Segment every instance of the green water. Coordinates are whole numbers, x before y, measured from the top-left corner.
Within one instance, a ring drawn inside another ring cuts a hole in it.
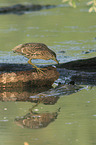
[[[67,62],[71,60],[76,60],[82,58],[88,58],[96,56],[96,13],[88,13],[88,9],[86,5],[86,1],[82,2],[75,10],[69,7],[64,7],[64,4],[61,3],[61,0],[44,0],[46,1],[39,0],[33,1],[29,0],[27,2],[23,0],[19,1],[13,0],[15,1],[10,0],[10,2],[7,0],[0,0],[1,6],[11,5],[15,4],[20,3],[24,4],[33,2],[35,5],[36,3],[43,4],[62,4],[62,6],[55,8],[46,10],[46,9],[40,11],[32,12],[27,13],[23,15],[7,14],[9,15],[0,15],[0,63],[27,63],[27,59],[21,56],[15,55],[12,53],[12,49],[17,45],[22,43],[31,42],[42,42],[46,44],[51,49],[56,52],[59,62]],[[56,119],[51,123],[47,127],[39,129],[33,129],[23,128],[15,124],[14,119],[19,116],[23,116],[28,113],[29,108],[31,108],[34,103],[26,102],[0,102],[0,145],[23,145],[25,141],[30,145],[76,145],[96,145],[96,87],[84,86],[85,88],[78,92],[68,95],[61,95],[57,102],[53,105],[44,105],[42,102],[37,108],[41,112],[54,112],[60,108],[61,108]],[[45,63],[45,61],[38,61],[34,60],[33,62],[38,63]],[[2,94],[6,99],[6,91]],[[61,53],[61,51],[65,51],[65,53]],[[54,61],[48,61],[48,63],[53,62]]]

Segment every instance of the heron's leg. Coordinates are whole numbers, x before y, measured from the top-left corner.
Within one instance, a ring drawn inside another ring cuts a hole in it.
[[[33,59],[29,59],[28,62],[28,63],[34,67],[35,69],[36,67],[37,72],[45,73],[44,72],[30,61]]]

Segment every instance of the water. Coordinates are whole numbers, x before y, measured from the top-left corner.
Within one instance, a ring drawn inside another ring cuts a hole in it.
[[[43,42],[57,54],[57,57],[60,63],[78,59],[83,58],[88,58],[96,56],[96,17],[95,13],[88,14],[88,9],[84,1],[75,9],[68,7],[62,7],[64,6],[46,10],[46,9],[40,11],[34,12],[30,12],[23,15],[7,14],[9,15],[0,15],[0,63],[27,63],[27,58],[25,58],[12,53],[12,49],[17,45],[22,43],[31,42]],[[89,86],[82,86],[84,88],[77,92],[61,94],[53,105],[48,104],[46,105],[42,102],[33,110],[39,114],[39,116],[43,113],[52,113],[57,112],[57,120],[56,118],[50,123],[47,126],[40,129],[30,129],[16,124],[15,119],[23,116],[29,113],[30,108],[36,104],[33,102],[26,102],[14,101],[14,94],[13,97],[13,102],[0,102],[0,145],[23,145],[25,141],[30,145],[34,144],[35,145],[39,144],[40,145],[62,145],[66,144],[71,145],[87,145],[96,144],[96,88],[94,85],[93,87]],[[0,0],[1,6],[11,5],[19,3],[25,4],[31,3],[31,1],[15,1]],[[34,0],[33,3],[49,4],[61,4],[61,0],[57,1],[49,0],[51,1]],[[46,61],[39,61],[34,60],[33,63],[46,63]],[[6,99],[7,95],[6,91],[1,94]],[[49,63],[55,63],[52,61],[47,61]],[[20,94],[20,92],[17,93]]]

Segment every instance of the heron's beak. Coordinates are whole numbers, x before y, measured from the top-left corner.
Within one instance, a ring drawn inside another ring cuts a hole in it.
[[[58,65],[59,63],[59,62],[55,57],[54,62],[55,60]]]

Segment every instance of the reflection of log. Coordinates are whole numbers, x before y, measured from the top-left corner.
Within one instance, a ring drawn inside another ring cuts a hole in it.
[[[46,91],[49,89],[50,89],[51,86],[45,87],[47,86],[44,87],[39,87],[25,88],[20,88],[22,87],[18,88],[6,88],[8,87],[4,88],[0,88],[0,101],[28,101],[33,102],[33,99],[29,97],[31,96],[34,95],[32,96],[36,95],[41,92]],[[38,99],[39,101],[39,98]]]
[[[57,79],[58,79],[59,75],[59,73],[55,70],[57,69],[53,67],[49,67],[43,68],[44,73],[36,73],[38,72],[34,69],[28,70],[22,68],[24,67],[19,68],[23,71],[18,70],[20,69],[18,68],[21,67],[15,64],[11,65],[10,64],[6,64],[5,66],[1,64],[0,69],[1,70],[0,73],[0,87],[9,87],[13,88],[20,87],[25,87],[40,86],[40,87],[43,86],[51,86],[53,82]],[[13,65],[13,69],[12,67]]]
[[[37,11],[43,9],[48,9],[56,7],[55,5],[38,5],[40,4],[34,5],[33,4],[27,5],[18,4],[16,5],[15,5],[7,7],[1,7],[0,10],[1,15],[2,14],[13,13],[18,14],[22,14],[27,11]]]
[[[66,85],[68,84],[62,85],[63,84],[57,86],[57,87],[49,89],[48,91],[43,92],[36,94],[38,95],[30,96],[31,100],[32,98],[31,102],[37,103],[37,104],[41,102],[46,105],[52,105],[56,103],[62,94],[63,95],[68,95],[73,93],[77,93],[76,92],[81,90],[82,89],[84,88],[78,85],[74,85],[70,84]]]
[[[66,95],[66,94],[68,95],[74,93],[75,93],[80,90],[82,89],[82,87],[77,85],[70,85],[72,84],[66,85],[67,84],[63,85],[59,85],[55,88],[50,87],[52,86],[47,87],[43,87],[21,88],[1,88],[0,91],[0,101],[28,101],[39,104],[40,103],[42,103],[46,105],[52,105],[56,103],[60,97],[62,95]]]
[[[39,114],[35,113],[37,114],[33,113],[29,113],[24,116],[20,118],[16,118],[15,121],[16,124],[22,127],[25,127],[33,129],[37,129],[46,127],[46,126],[57,118],[58,113],[56,112],[52,113],[45,113]]]

